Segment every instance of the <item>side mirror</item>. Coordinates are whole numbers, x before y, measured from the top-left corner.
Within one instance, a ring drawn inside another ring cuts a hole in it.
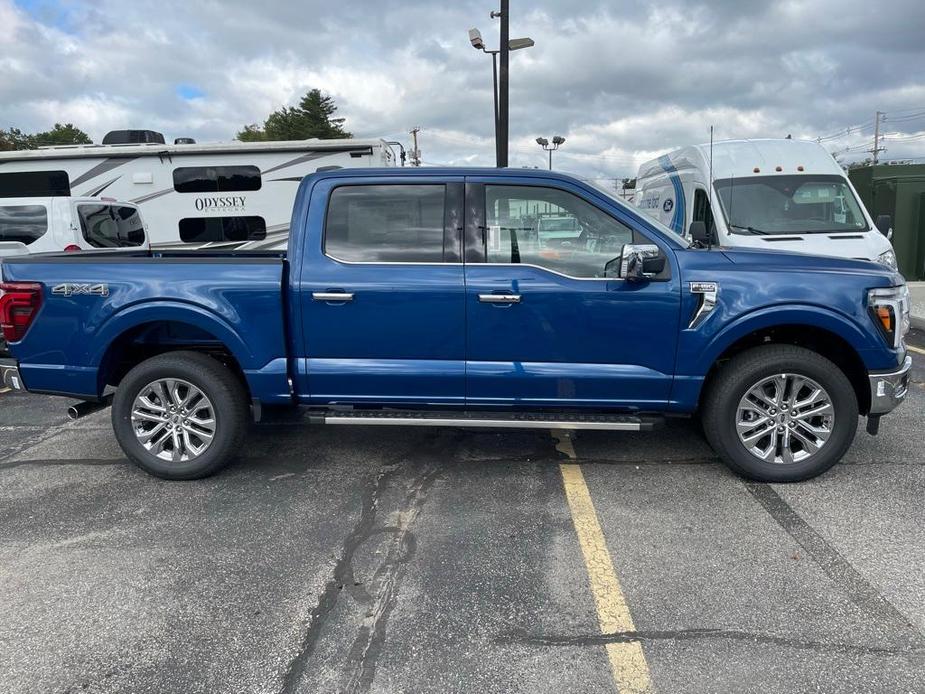
[[[890,215],[879,215],[876,219],[876,228],[889,240],[891,240],[893,235],[892,223],[892,219]]]
[[[689,233],[691,240],[701,246],[707,246],[711,245],[711,238],[704,221],[692,221],[689,228]]]
[[[651,244],[627,244],[623,246],[620,258],[620,267],[619,276],[628,281],[645,281],[654,278],[664,270],[666,260],[657,245]]]

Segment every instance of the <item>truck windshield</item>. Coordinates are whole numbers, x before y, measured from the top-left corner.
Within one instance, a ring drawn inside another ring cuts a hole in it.
[[[721,179],[714,183],[727,225],[733,234],[781,234],[868,231],[869,227],[861,208],[846,180],[838,175],[801,174]]]

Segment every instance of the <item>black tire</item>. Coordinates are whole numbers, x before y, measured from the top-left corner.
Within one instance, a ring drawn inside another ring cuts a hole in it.
[[[116,391],[112,407],[112,423],[116,437],[125,454],[137,465],[150,474],[167,480],[192,480],[212,475],[227,465],[240,448],[247,426],[248,408],[245,390],[237,377],[226,367],[214,358],[201,353],[186,351],[179,351],[159,355],[137,365],[123,378]],[[132,419],[132,412],[136,398],[150,384],[161,379],[177,379],[191,384],[200,390],[209,400],[214,414],[214,436],[206,449],[201,454],[186,461],[165,461],[146,449],[136,435]]]
[[[710,444],[727,466],[735,472],[749,479],[766,482],[794,482],[809,479],[825,472],[841,459],[854,439],[858,424],[858,404],[856,394],[846,375],[832,362],[811,350],[789,345],[769,345],[753,348],[737,355],[721,368],[708,385],[704,395],[702,419],[704,432]],[[784,373],[810,378],[827,392],[835,413],[829,437],[821,447],[804,460],[787,463],[765,461],[750,452],[737,434],[736,425],[739,402],[751,388],[767,378]]]

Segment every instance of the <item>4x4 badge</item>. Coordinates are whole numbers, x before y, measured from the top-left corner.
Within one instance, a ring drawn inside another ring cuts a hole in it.
[[[94,284],[63,283],[53,286],[52,291],[53,295],[68,297],[78,295],[92,295],[104,297],[109,296],[109,289],[107,284],[98,283]]]

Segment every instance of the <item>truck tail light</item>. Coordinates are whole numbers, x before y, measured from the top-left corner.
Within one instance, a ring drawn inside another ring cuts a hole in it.
[[[65,251],[63,252],[77,252],[81,251],[81,247],[75,244],[71,244],[66,246],[63,250]]]
[[[41,307],[42,299],[42,285],[31,283],[0,283],[0,325],[4,338],[8,342],[17,342],[23,338]]]

